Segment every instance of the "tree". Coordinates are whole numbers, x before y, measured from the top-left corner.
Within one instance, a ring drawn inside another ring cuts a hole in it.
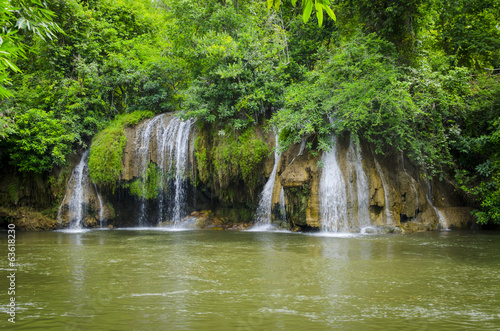
[[[46,5],[39,0],[0,0],[0,25],[2,32],[0,39],[0,99],[14,95],[4,86],[10,84],[9,72],[21,72],[16,63],[17,58],[24,57],[28,46],[20,42],[19,31],[32,33],[45,40],[46,38],[51,39],[55,38],[55,32],[63,32],[58,25],[52,21],[55,15],[52,11],[46,9]]]

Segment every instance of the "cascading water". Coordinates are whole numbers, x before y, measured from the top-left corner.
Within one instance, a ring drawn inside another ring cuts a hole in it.
[[[284,188],[282,187],[281,186],[279,198],[280,211],[282,220],[282,224],[286,224],[286,208],[285,197]]]
[[[97,186],[94,182],[94,186],[96,194],[98,199],[99,205],[99,220],[100,226],[102,229],[103,225],[103,219],[104,221],[103,212],[104,211],[103,206],[102,199],[97,188]]]
[[[171,217],[175,225],[179,225],[185,213],[185,209],[187,197],[187,185],[186,176],[188,175],[189,147],[189,136],[193,120],[182,121],[177,118],[173,118],[170,122],[163,137],[162,142],[163,151],[168,148],[169,161],[169,172],[173,172],[174,184],[174,190],[173,209]]]
[[[273,169],[269,178],[264,187],[260,198],[258,207],[256,213],[256,226],[261,227],[271,227],[272,200],[272,196],[275,183],[277,170],[281,155],[278,151],[278,135],[275,135],[276,143],[274,164]]]
[[[68,212],[70,223],[68,228],[75,229],[81,229],[82,225],[81,223],[86,214],[85,204],[88,200],[88,186],[90,182],[90,179],[88,175],[88,165],[87,163],[89,151],[87,149],[83,154],[79,164],[74,168],[67,186],[73,187],[68,205]],[[67,192],[58,210],[58,218],[60,222],[61,220],[62,209],[67,197]]]
[[[339,165],[337,159],[337,152],[338,138],[334,137],[334,144],[331,149],[323,154],[322,158],[323,168],[320,181],[319,192],[320,207],[321,227],[323,232],[344,232],[348,230],[347,195],[345,182]]]
[[[158,216],[157,223],[162,222],[165,218],[178,225],[184,216],[187,197],[187,179],[189,162],[189,137],[193,121],[191,120],[183,121],[174,117],[167,124],[168,118],[167,114],[162,114],[141,125],[136,134],[135,146],[137,146],[135,155],[138,160],[138,173],[142,180],[142,196],[140,200],[139,225],[144,225],[148,222],[147,202],[145,196],[146,189],[145,181],[146,173],[152,159],[152,151],[156,149],[157,157],[157,166],[162,170],[158,187],[159,189],[157,200],[158,204]]]
[[[367,177],[362,165],[362,159],[360,151],[360,146],[355,144],[351,138],[349,148],[347,152],[347,159],[350,164],[354,167],[356,175],[356,187],[357,215],[358,222],[360,229],[361,229],[371,226],[370,218],[369,209],[369,189]],[[352,192],[355,189],[351,187],[349,188]]]
[[[429,204],[433,209],[435,213],[438,218],[441,228],[445,230],[449,230],[450,228],[448,222],[442,212],[436,207],[432,201],[432,193],[431,189],[432,189],[431,183],[429,179],[429,176],[427,174],[427,185],[428,189],[426,193],[426,199]]]
[[[70,200],[69,205],[70,228],[79,229],[82,227],[81,224],[82,220],[85,215],[84,203],[87,199],[87,194],[88,190],[85,189],[89,181],[87,160],[89,152],[88,150],[84,152],[80,161],[76,168],[73,171],[70,180],[70,183],[73,179],[73,193]]]
[[[163,115],[159,115],[148,121],[140,125],[136,133],[135,146],[136,146],[135,157],[138,162],[138,173],[140,177],[144,178],[146,174],[151,157],[150,152],[150,145],[153,132],[154,128],[162,121]],[[144,197],[146,188],[143,181],[141,182],[142,186],[140,189],[140,193],[142,196],[140,197],[139,218],[139,225],[144,225],[147,217],[146,206],[146,200]]]

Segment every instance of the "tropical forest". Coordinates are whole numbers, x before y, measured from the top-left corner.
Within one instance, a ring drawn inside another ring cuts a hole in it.
[[[0,0],[0,225],[5,256],[2,263],[1,326],[63,330],[105,329],[234,330],[493,329],[499,328],[500,230],[500,0]]]

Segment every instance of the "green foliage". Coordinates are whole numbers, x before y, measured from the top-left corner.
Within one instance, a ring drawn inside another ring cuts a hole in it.
[[[399,59],[406,63],[412,63],[417,54],[416,50],[419,34],[422,25],[425,20],[425,16],[433,12],[427,6],[430,1],[426,0],[409,0],[405,1],[383,0],[348,0],[343,8],[348,18],[353,19],[360,22],[363,28],[366,33],[375,33],[380,37],[394,44],[398,51]]]
[[[124,128],[127,126],[132,126],[137,124],[143,119],[152,117],[154,113],[145,111],[135,111],[135,112],[118,116],[103,130],[96,135],[92,141],[89,158],[89,175],[94,183],[114,189],[116,186],[123,168],[122,159],[124,150],[126,143],[126,138]]]
[[[460,186],[476,203],[476,209],[474,213],[479,222],[485,224],[489,222],[500,224],[500,123],[497,110],[500,109],[500,85],[495,77],[491,77],[482,74],[475,82],[473,92],[466,101],[470,108],[468,113],[460,124],[455,124],[450,132],[450,143],[457,167],[455,177]]]
[[[93,136],[118,114],[129,113],[135,110],[152,110],[157,113],[174,110],[178,107],[179,90],[186,75],[177,58],[165,56],[170,43],[165,37],[166,12],[156,9],[149,1],[109,1],[105,0],[86,2],[64,0],[47,3],[47,10],[58,13],[58,17],[53,16],[53,26],[46,25],[57,36],[57,40],[48,41],[35,34],[42,31],[42,25],[36,27],[31,20],[26,26],[35,29],[33,34],[18,35],[18,39],[30,47],[31,55],[24,60],[18,57],[16,66],[24,72],[13,75],[13,97],[2,101],[0,105],[0,118],[0,137],[12,136],[12,140],[1,142],[15,149],[15,120],[31,109],[37,109],[49,113],[63,125],[65,130],[73,136],[72,147],[85,148]],[[62,34],[59,25],[66,33]]]
[[[255,187],[258,177],[258,167],[263,159],[269,151],[267,144],[257,137],[253,128],[248,128],[238,136],[232,131],[222,134],[217,145],[214,150],[213,155],[213,163],[220,188],[225,189],[229,187],[231,182],[237,182],[241,178],[248,187]]]
[[[202,182],[207,183],[210,177],[209,168],[209,162],[206,149],[203,144],[204,140],[199,134],[195,140],[195,153],[197,165],[198,173]]]
[[[238,130],[246,128],[249,124],[257,122],[275,107],[280,107],[280,97],[284,84],[280,74],[287,59],[288,54],[285,48],[286,37],[283,30],[273,25],[273,19],[265,20],[257,18],[250,20],[243,27],[241,22],[245,20],[247,14],[242,12],[238,13],[230,8],[215,7],[213,12],[209,13],[209,20],[216,18],[228,23],[229,27],[221,27],[217,25],[199,36],[195,36],[196,47],[192,49],[186,55],[196,75],[195,79],[185,93],[185,101],[183,105],[185,117],[195,117],[211,124],[217,123],[221,128],[227,123]]]
[[[153,163],[149,163],[145,172],[142,177],[135,180],[129,185],[130,193],[143,199],[154,199],[158,197],[160,191],[164,189],[162,171],[157,165]]]
[[[95,0],[89,1],[63,0],[44,3],[37,0],[1,1],[0,19],[3,29],[0,45],[0,96],[13,95],[0,101],[0,155],[20,170],[41,173],[63,163],[71,150],[85,148],[93,136],[90,160],[91,176],[96,183],[114,188],[122,170],[121,160],[125,143],[124,128],[156,113],[179,111],[186,118],[195,118],[202,127],[196,145],[198,179],[227,201],[241,201],[242,188],[253,194],[261,179],[258,169],[269,149],[254,128],[267,122],[280,129],[280,147],[285,149],[307,137],[309,152],[316,153],[329,148],[332,134],[350,133],[353,137],[368,140],[377,153],[403,152],[424,168],[426,175],[453,178],[476,208],[475,214],[480,222],[499,222],[498,112],[500,96],[498,80],[500,53],[498,20],[500,9],[499,0],[446,1],[442,0],[352,0],[335,2],[327,0],[281,1],[206,1],[202,4],[193,0]],[[130,184],[131,190],[144,198],[154,198],[159,188],[156,184],[157,174],[151,164],[144,177]],[[334,9],[340,24],[324,17],[324,11],[335,20]]]
[[[8,187],[8,192],[10,200],[11,203],[16,205],[18,202],[19,201],[18,183],[15,184],[17,185],[11,184]]]
[[[321,27],[323,23],[323,10],[325,10],[329,17],[334,21],[336,21],[336,17],[334,12],[330,7],[330,0],[301,0],[302,12],[302,17],[305,24],[308,21],[312,12],[313,6],[314,6],[316,12],[316,16],[318,20],[318,25]],[[281,2],[281,0],[267,0],[269,10],[274,5],[275,10],[279,10]],[[292,4],[295,8],[297,0],[291,0]]]
[[[195,147],[198,175],[199,180],[214,191],[225,202],[235,202],[235,198],[241,196],[238,191],[241,183],[248,191],[244,202],[248,203],[255,195],[257,187],[260,183],[259,181],[263,159],[269,154],[269,146],[258,136],[255,126],[251,126],[243,131],[229,130],[222,130],[215,132],[206,127],[200,129]]]
[[[285,149],[292,144],[299,143],[304,136],[315,135],[318,141],[317,149],[328,149],[332,132],[339,134],[348,131],[355,137],[362,136],[375,145],[375,152],[382,153],[389,145],[392,149],[404,151],[432,176],[442,174],[443,168],[452,165],[448,142],[448,125],[464,112],[463,98],[470,92],[467,82],[468,70],[461,68],[452,69],[445,75],[433,72],[425,67],[415,69],[398,66],[391,44],[373,35],[365,36],[359,33],[356,38],[325,55],[315,71],[310,72],[304,82],[291,85],[285,95],[285,106],[270,122],[281,129],[280,146]]]
[[[2,34],[0,40],[0,99],[13,96],[12,92],[6,89],[4,86],[10,84],[9,72],[20,72],[19,67],[15,64],[16,60],[25,56],[27,45],[20,42],[18,31],[25,31],[37,36],[43,40],[46,38],[53,39],[56,32],[63,32],[56,23],[52,21],[55,15],[52,11],[48,10],[45,3],[39,0],[0,0],[0,25],[2,29]]]
[[[500,3],[496,0],[459,0],[454,2],[444,1],[440,1],[442,9],[439,13],[436,26],[438,31],[438,41],[444,50],[449,56],[450,60],[462,66],[468,66],[478,68],[491,67],[496,68],[500,67],[500,30],[498,26],[498,18],[500,15]]]
[[[10,145],[10,153],[11,163],[18,167],[20,171],[33,172],[40,173],[49,170],[55,165],[62,166],[65,162],[65,156],[70,153],[72,143],[74,140],[74,134],[67,128],[66,123],[54,117],[53,112],[45,112],[38,109],[31,109],[26,112],[15,117],[15,133],[11,135],[9,139]]]

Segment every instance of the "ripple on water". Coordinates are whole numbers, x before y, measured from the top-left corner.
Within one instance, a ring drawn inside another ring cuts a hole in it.
[[[323,237],[342,238],[350,238],[366,236],[369,234],[356,233],[336,232],[316,232],[314,233],[306,233],[306,235],[317,237]]]
[[[266,224],[262,225],[256,225],[248,229],[244,230],[246,232],[264,232],[283,233],[295,233],[293,232],[288,230],[280,229],[270,224]]]
[[[94,230],[90,229],[60,229],[58,230],[54,230],[54,232],[55,232],[67,233],[74,234],[86,233]]]

